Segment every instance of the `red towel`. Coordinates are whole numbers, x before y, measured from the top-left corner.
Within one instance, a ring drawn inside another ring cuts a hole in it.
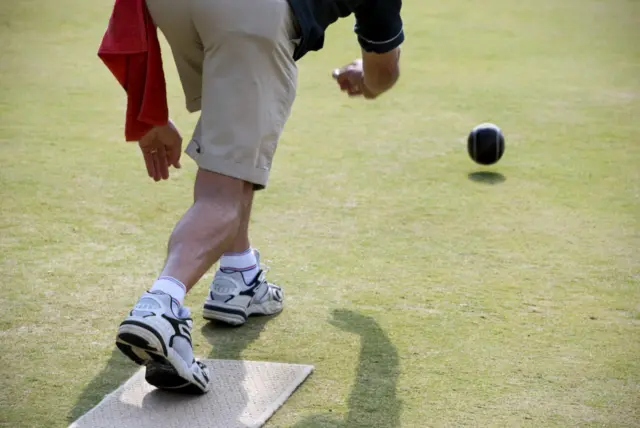
[[[156,27],[147,9],[145,0],[116,0],[108,26],[98,51],[98,56],[106,65],[127,93],[127,105],[125,127],[125,141],[138,141],[154,126],[165,125],[168,121],[168,111],[165,79],[160,46]]]

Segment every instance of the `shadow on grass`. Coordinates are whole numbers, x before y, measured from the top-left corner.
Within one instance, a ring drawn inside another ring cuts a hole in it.
[[[473,181],[486,184],[498,184],[506,181],[506,177],[502,174],[497,172],[485,171],[477,171],[475,172],[469,173],[468,178]]]
[[[348,414],[343,420],[329,414],[314,415],[296,424],[293,428],[325,428],[329,427],[342,428],[373,428],[377,427],[392,428],[400,426],[401,403],[396,396],[396,388],[399,372],[399,358],[395,348],[384,332],[374,319],[349,310],[338,310],[333,312],[333,319],[331,324],[343,330],[359,335],[361,344],[357,373],[353,388],[348,398]]]
[[[135,373],[140,367],[135,365],[115,347],[106,366],[85,388],[67,417],[69,423],[73,422],[99,403],[105,396],[115,390]]]
[[[275,318],[272,316],[265,316],[263,317],[251,317],[247,323],[240,327],[230,326],[224,323],[208,322],[201,329],[201,333],[212,347],[208,359],[242,360],[242,352],[253,342],[259,337],[267,322]]]
[[[328,413],[311,416],[296,424],[293,428],[321,428],[325,427],[346,428],[372,428],[377,427],[392,428],[400,426],[401,403],[396,396],[396,388],[399,371],[399,358],[395,348],[381,328],[373,318],[348,310],[335,310],[331,324],[345,331],[359,335],[361,344],[356,379],[348,400],[348,413],[345,418],[338,418]],[[266,324],[272,317],[256,317],[242,327],[232,327],[217,323],[206,323],[201,329],[202,334],[213,347],[208,358],[215,359],[242,360],[242,353],[251,343],[258,339]],[[128,379],[138,368],[115,348],[104,370],[87,385],[68,417],[70,423],[76,420],[94,406],[107,394],[114,390]],[[242,397],[247,403],[249,397]]]

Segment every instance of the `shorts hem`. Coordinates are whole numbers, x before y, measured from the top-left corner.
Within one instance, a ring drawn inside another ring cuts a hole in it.
[[[188,145],[185,152],[188,156],[192,158],[199,168],[245,181],[253,184],[255,190],[261,190],[266,188],[270,171],[265,169],[257,168],[254,166],[235,162],[231,160],[221,158],[212,154],[202,153],[202,149],[199,144],[192,140]]]
[[[201,103],[202,99],[200,97],[192,100],[187,100],[186,105],[187,111],[190,113],[194,113],[200,111],[201,111]]]

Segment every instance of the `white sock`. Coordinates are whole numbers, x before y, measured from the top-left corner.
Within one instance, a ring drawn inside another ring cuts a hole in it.
[[[260,269],[255,253],[252,248],[250,248],[240,253],[224,253],[220,260],[220,270],[225,273],[236,272],[241,272],[243,276],[245,283],[249,284],[255,279]]]
[[[184,284],[178,280],[172,277],[166,276],[162,276],[157,279],[149,291],[160,291],[168,294],[181,305],[183,305],[184,300],[186,293],[186,288]]]

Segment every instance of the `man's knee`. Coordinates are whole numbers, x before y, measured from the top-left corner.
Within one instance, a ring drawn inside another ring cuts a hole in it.
[[[210,204],[217,207],[221,220],[235,224],[241,219],[245,211],[250,208],[253,197],[254,189],[253,184],[242,180],[202,169],[199,169],[196,178],[195,189],[194,194],[196,203]]]
[[[195,199],[205,198],[228,199],[236,199],[239,201],[246,199],[252,194],[253,184],[247,182],[243,180],[200,168],[197,172],[195,186]]]

